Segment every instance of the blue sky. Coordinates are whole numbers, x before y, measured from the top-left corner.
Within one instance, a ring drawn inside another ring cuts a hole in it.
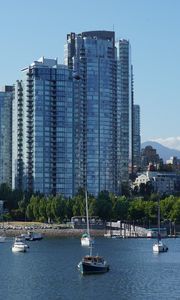
[[[153,140],[162,141],[166,146],[170,140],[172,146],[180,149],[180,134],[179,130],[180,98],[179,88],[180,84],[180,0],[70,0],[66,1],[62,0],[33,0],[29,1],[21,0],[8,0],[1,1],[0,12],[0,35],[1,39],[0,74],[0,86],[14,83],[17,79],[21,78],[21,74],[20,70],[42,56],[50,58],[54,58],[58,57],[59,62],[63,63],[64,44],[66,40],[66,34],[70,32],[78,32],[93,30],[114,30],[116,34],[116,38],[125,38],[130,40],[132,52],[132,63],[134,67],[134,81],[135,103],[140,105],[141,111],[141,131],[142,141]]]

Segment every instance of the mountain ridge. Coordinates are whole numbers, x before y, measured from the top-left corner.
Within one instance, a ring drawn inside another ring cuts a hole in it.
[[[180,151],[178,150],[169,148],[157,142],[153,141],[146,141],[141,144],[141,149],[145,148],[147,146],[151,146],[155,149],[156,149],[158,155],[159,153],[160,158],[162,158],[164,162],[167,162],[165,161],[171,158],[169,157],[176,156],[179,160],[180,158]]]

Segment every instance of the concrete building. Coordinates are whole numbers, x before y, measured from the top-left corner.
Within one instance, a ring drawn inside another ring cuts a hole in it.
[[[155,193],[166,194],[172,194],[175,192],[180,191],[180,176],[175,173],[169,172],[163,172],[151,171],[147,171],[147,172],[140,174],[139,175],[135,180],[133,183],[133,188],[137,186],[138,187],[140,187],[141,184],[146,184],[149,182],[150,182],[152,186]]]
[[[158,167],[163,164],[163,161],[159,156],[154,148],[150,145],[148,146],[147,146],[143,149],[141,149],[141,167],[144,171],[148,169],[148,167],[150,164],[154,166],[154,167]]]
[[[166,161],[166,164],[170,166],[171,166],[173,171],[179,171],[180,169],[180,159],[176,158],[178,157],[172,156],[174,157],[170,157],[170,159]]]

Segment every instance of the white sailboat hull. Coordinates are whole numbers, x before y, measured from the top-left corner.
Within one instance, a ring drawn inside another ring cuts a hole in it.
[[[168,248],[163,242],[159,241],[160,242],[156,242],[153,246],[153,252],[158,253],[163,252],[167,252],[168,250]]]
[[[81,240],[81,245],[84,246],[89,246],[93,243],[93,239],[90,237],[82,237]]]
[[[92,245],[94,241],[91,237],[90,235],[89,224],[88,206],[87,191],[85,192],[86,208],[86,212],[87,228],[87,232],[82,235],[81,240],[81,244],[82,246],[86,246],[88,247]]]

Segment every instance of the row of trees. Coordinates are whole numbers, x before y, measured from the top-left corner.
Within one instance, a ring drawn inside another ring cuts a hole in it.
[[[153,224],[157,224],[157,207],[158,199],[160,199],[161,216],[161,220],[171,220],[180,223],[180,196],[167,196],[162,198],[157,194],[152,194],[148,197],[135,197],[115,196],[114,194],[104,191],[99,194],[97,198],[89,194],[88,196],[89,216],[98,216],[103,220],[109,221],[112,220],[129,220],[130,222],[134,221],[140,224],[148,225],[149,223]],[[7,213],[4,217],[7,219],[20,220],[26,220],[46,222],[50,220],[54,222],[63,222],[71,219],[72,216],[85,216],[85,200],[84,191],[80,190],[78,194],[72,198],[66,199],[61,196],[52,196],[46,197],[40,194],[31,194],[23,193],[20,191],[12,191],[4,184],[0,186],[0,199],[5,200],[5,205],[7,209]]]

